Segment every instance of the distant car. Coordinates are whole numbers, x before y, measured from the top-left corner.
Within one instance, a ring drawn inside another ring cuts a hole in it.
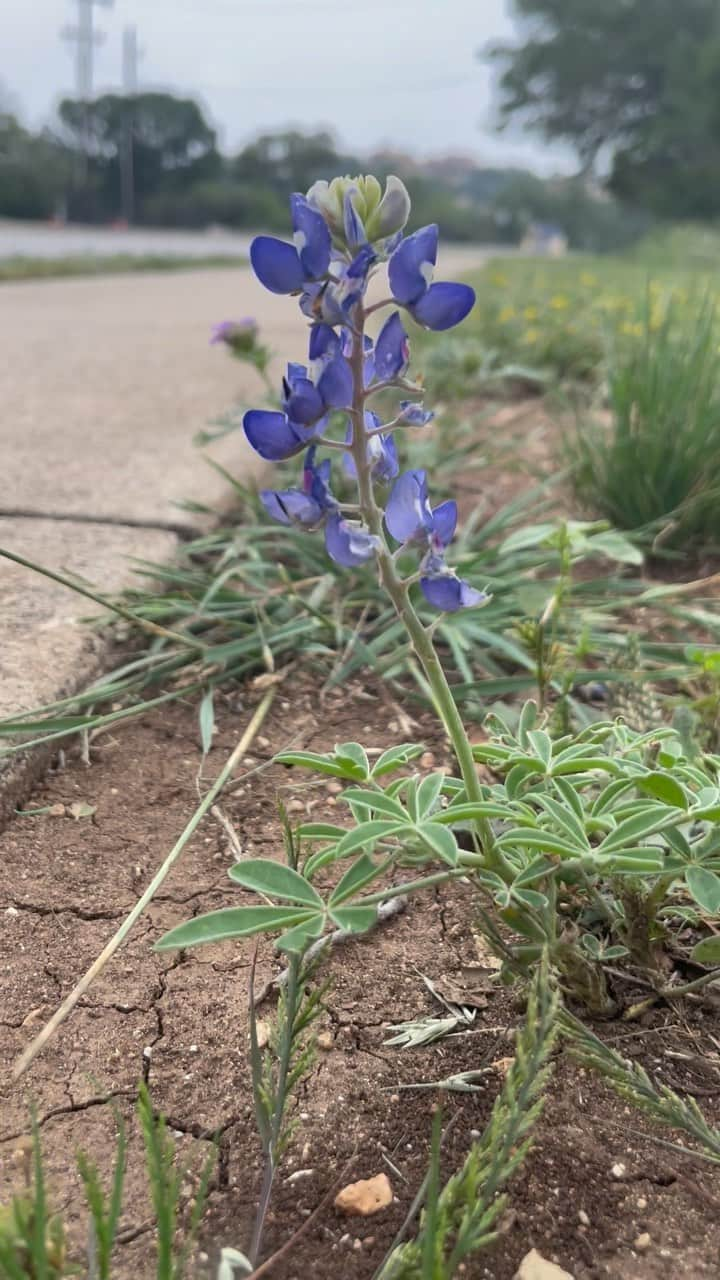
[[[526,252],[537,255],[555,257],[563,256],[567,252],[568,246],[567,236],[559,225],[547,223],[534,223],[529,226],[520,247]]]

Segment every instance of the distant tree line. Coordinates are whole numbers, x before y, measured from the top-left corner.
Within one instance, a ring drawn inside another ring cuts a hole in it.
[[[73,221],[106,224],[126,219],[147,226],[194,228],[220,225],[231,228],[287,229],[287,197],[292,190],[305,190],[318,178],[365,170],[369,162],[339,150],[330,133],[288,131],[262,135],[233,156],[221,155],[214,130],[196,101],[156,91],[131,96],[105,94],[90,102],[67,99],[60,103],[56,127],[35,134],[25,129],[10,111],[0,109],[0,217],[44,219],[59,217]],[[464,157],[451,157],[421,167],[409,156],[389,154],[372,157],[372,169],[380,177],[395,171],[406,181],[412,197],[414,225],[437,221],[447,239],[517,243],[533,221],[559,223],[573,247],[599,250],[616,248],[629,241],[645,223],[578,179],[542,180],[525,170],[476,167]]]
[[[584,171],[602,173],[607,190],[619,199],[647,209],[662,219],[712,220],[720,216],[720,0],[513,0],[514,15],[519,23],[519,40],[490,49],[489,56],[500,68],[501,117],[543,134],[548,140],[569,143],[577,153]]]

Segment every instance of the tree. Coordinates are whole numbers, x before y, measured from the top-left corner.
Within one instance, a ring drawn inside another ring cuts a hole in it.
[[[86,174],[75,201],[89,203],[89,216],[117,216],[120,210],[120,169],[122,151],[132,133],[135,190],[139,211],[142,216],[143,203],[158,194],[183,190],[194,182],[211,180],[219,171],[222,163],[216,147],[216,135],[196,102],[164,93],[147,92],[132,96],[107,94],[89,102],[67,99],[60,103],[59,114],[69,148],[85,160]]]
[[[590,170],[600,158],[610,167],[609,186],[617,195],[644,204],[665,216],[713,216],[720,212],[720,186],[716,180],[720,161],[720,0],[579,0],[514,0],[515,12],[524,33],[519,44],[495,46],[488,55],[503,68],[500,79],[502,121],[517,118],[549,139],[567,141],[576,149],[584,170]]]
[[[67,166],[61,150],[45,135],[34,135],[23,129],[14,115],[0,107],[0,217],[39,219],[47,218],[56,212],[61,203],[67,176]]]
[[[312,134],[303,134],[295,130],[287,130],[282,132],[262,135],[242,150],[233,163],[233,176],[242,182],[259,182],[272,188],[285,197],[292,191],[304,192],[319,178],[331,179],[342,171],[358,172],[362,167],[356,159],[338,154],[332,135],[326,131],[319,131]]]

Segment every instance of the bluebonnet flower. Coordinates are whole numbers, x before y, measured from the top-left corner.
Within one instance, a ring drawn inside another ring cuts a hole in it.
[[[474,290],[468,285],[448,282],[432,283],[438,245],[438,226],[431,223],[400,242],[389,261],[388,274],[392,294],[396,301],[406,307],[415,320],[424,327],[437,331],[449,329],[462,321],[473,307],[475,300]]]
[[[431,509],[427,487],[427,478],[425,470],[411,470],[402,474],[395,483],[389,497],[385,513],[385,523],[393,538],[404,545],[419,544],[427,548],[420,567],[420,587],[429,603],[445,612],[486,603],[488,596],[477,591],[459,577],[445,562],[443,552],[453,538],[457,523],[457,504],[451,499]]]
[[[366,435],[366,457],[372,461],[372,475],[375,480],[386,483],[395,478],[399,472],[399,463],[396,444],[392,434],[380,432],[381,421],[377,415],[370,411],[365,411],[364,420]],[[357,470],[353,456],[349,452],[344,455],[343,463],[346,474],[353,479],[357,476]],[[353,425],[349,422],[346,435],[346,443],[350,446],[353,441]]]
[[[274,237],[257,236],[251,244],[250,257],[254,272],[262,284],[270,291],[280,294],[300,293],[308,281],[319,281],[327,275],[331,256],[331,235],[324,218],[301,194],[294,193],[290,200],[294,239],[293,245]]]
[[[395,311],[386,320],[375,341],[373,361],[375,377],[380,381],[390,381],[400,377],[405,373],[409,365],[410,355],[408,336],[402,324],[399,312]]]
[[[434,412],[425,410],[423,404],[407,400],[401,400],[399,404],[400,411],[398,415],[398,420],[409,425],[417,427],[423,427],[433,420],[435,416]]]
[[[291,199],[294,246],[272,237],[257,237],[251,248],[251,261],[259,280],[274,292],[300,294],[300,308],[311,321],[308,364],[291,363],[284,378],[280,411],[249,410],[243,419],[246,437],[261,456],[272,462],[288,458],[308,446],[301,489],[264,490],[260,496],[268,513],[280,523],[310,529],[324,526],[327,552],[336,563],[349,567],[361,565],[387,548],[359,519],[346,518],[330,489],[330,462],[315,463],[317,447],[334,411],[347,412],[345,471],[356,476],[358,458],[365,454],[374,481],[393,482],[385,514],[386,531],[402,546],[416,546],[420,554],[419,582],[426,599],[437,609],[451,611],[483,603],[487,597],[462,580],[446,563],[444,554],[457,528],[457,505],[452,499],[431,508],[425,471],[413,469],[400,475],[393,428],[404,425],[423,427],[434,417],[420,401],[402,400],[395,420],[384,428],[378,416],[365,408],[354,384],[353,361],[357,343],[362,341],[363,392],[390,385],[421,392],[404,381],[409,364],[409,341],[398,309],[389,314],[374,343],[365,334],[362,304],[372,270],[386,259],[393,300],[420,324],[435,330],[448,329],[463,320],[474,304],[475,293],[468,285],[432,281],[438,246],[438,227],[432,224],[403,239],[410,206],[407,192],[399,179],[389,178],[384,192],[374,177],[317,182],[306,197],[296,194]],[[231,331],[220,325],[215,341],[228,341]]]
[[[349,364],[341,352],[340,339],[328,325],[321,324],[313,327],[310,342],[311,368],[291,362],[283,379],[282,411],[250,410],[244,415],[243,425],[248,442],[266,460],[279,461],[293,456],[324,430],[329,410],[349,407],[352,397],[352,376]]]
[[[380,544],[380,540],[357,522],[345,519],[336,511],[327,520],[325,530],[325,544],[329,555],[334,561],[344,567],[354,567],[364,563],[374,556]]]
[[[302,488],[282,491],[262,490],[259,495],[266,510],[272,518],[283,524],[300,526],[309,529],[316,528],[337,505],[329,487],[331,464],[329,459],[315,466],[316,446],[312,445],[308,450],[304,462]]]

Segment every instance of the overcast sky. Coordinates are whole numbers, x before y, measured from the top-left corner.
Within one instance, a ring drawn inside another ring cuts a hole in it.
[[[122,27],[135,23],[143,56],[139,68],[141,87],[161,87],[200,98],[219,131],[222,146],[232,150],[258,132],[294,124],[306,129],[329,125],[348,148],[364,151],[386,144],[424,155],[451,150],[472,152],[481,163],[525,163],[544,173],[573,168],[569,155],[519,132],[497,136],[494,130],[492,73],[475,56],[486,43],[513,35],[510,0],[115,0],[112,9],[96,4],[93,20],[105,37],[95,53],[95,91],[116,88],[122,79]],[[0,83],[24,119],[36,125],[50,118],[55,101],[74,88],[74,49],[59,36],[63,26],[77,21],[77,0],[0,0]]]

